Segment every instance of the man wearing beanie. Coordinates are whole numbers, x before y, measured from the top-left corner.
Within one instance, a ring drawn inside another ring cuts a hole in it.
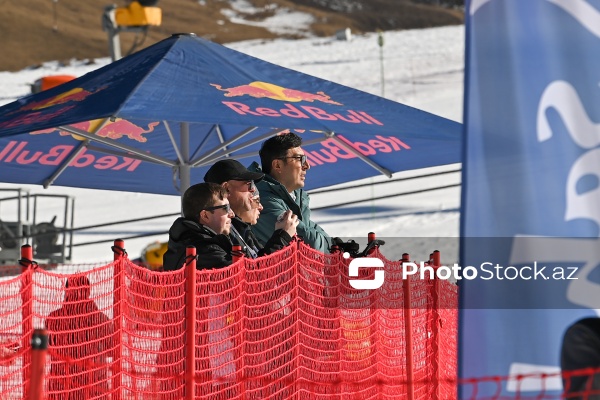
[[[274,232],[267,239],[264,245],[257,240],[250,229],[249,224],[243,221],[239,216],[252,210],[254,194],[256,187],[253,183],[260,181],[265,175],[261,173],[248,171],[238,160],[226,159],[215,163],[205,174],[204,181],[219,184],[227,191],[230,205],[236,216],[231,221],[231,229],[230,236],[233,243],[241,245],[246,257],[253,258],[274,252],[288,245],[296,233],[296,227],[298,223],[298,217],[289,211],[284,215],[281,221],[277,221],[274,225]]]

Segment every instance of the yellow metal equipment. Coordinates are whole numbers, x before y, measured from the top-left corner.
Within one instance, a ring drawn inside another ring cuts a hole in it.
[[[166,252],[168,248],[168,242],[160,242],[156,241],[148,245],[142,250],[141,259],[143,265],[148,268],[152,270],[158,270],[162,269],[163,265],[163,256]]]
[[[103,30],[108,33],[108,41],[110,54],[113,61],[119,60],[122,56],[119,36],[120,32],[128,32],[143,33],[143,38],[141,42],[135,41],[130,53],[143,42],[147,34],[148,26],[160,26],[162,18],[162,10],[158,7],[153,6],[159,1],[150,0],[139,0],[130,2],[126,7],[117,7],[114,4],[106,7],[103,15],[102,22]]]
[[[158,7],[147,7],[143,6],[137,1],[133,1],[126,7],[119,7],[115,9],[115,20],[118,26],[161,26],[162,10]]]

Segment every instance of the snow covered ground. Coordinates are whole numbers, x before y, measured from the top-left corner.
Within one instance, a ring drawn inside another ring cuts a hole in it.
[[[384,32],[384,47],[379,47],[377,34],[353,35],[351,41],[317,38],[297,40],[251,41],[232,43],[229,47],[280,65],[368,92],[454,120],[462,122],[464,55],[464,25],[431,29]],[[344,206],[317,210],[312,215],[332,236],[366,238],[368,232],[373,231],[381,238],[407,238],[402,251],[409,251],[413,259],[426,259],[431,249],[431,241],[422,238],[457,237],[459,232],[460,187],[452,188],[378,200],[370,199],[382,196],[460,183],[460,173],[456,172],[427,178],[367,186],[359,188],[313,195],[310,204],[315,208],[363,199],[367,201]],[[74,227],[80,227],[179,212],[179,197],[58,187],[43,188],[39,186],[0,184],[0,189],[26,189],[31,193],[69,195],[75,199]],[[0,72],[0,104],[5,104],[30,93],[29,85],[42,76],[60,74],[82,75],[108,63],[109,58],[92,62],[75,60],[65,66],[55,62],[47,62],[42,68],[11,72]],[[164,217],[141,222],[75,231],[73,243],[79,243],[167,231],[174,217]],[[111,243],[74,247],[72,263],[86,263],[112,260]],[[126,248],[132,258],[137,257],[145,246],[154,241],[166,241],[166,234],[126,240]],[[391,179],[459,169],[460,164],[399,173]],[[40,200],[38,221],[46,221],[61,212],[60,205],[44,206]],[[340,185],[346,187],[389,181],[384,176]],[[442,249],[442,261],[456,262],[456,247]],[[391,249],[384,246],[383,253],[393,258],[397,256]],[[7,220],[6,210],[0,207],[0,219]],[[8,194],[0,191],[0,199]]]

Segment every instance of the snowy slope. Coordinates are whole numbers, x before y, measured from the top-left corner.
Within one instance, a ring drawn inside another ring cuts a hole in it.
[[[384,97],[460,122],[462,117],[464,26],[455,26],[420,30],[384,32],[384,47],[379,48],[376,33],[353,37],[351,41],[339,41],[332,39],[313,39],[237,42],[229,47],[280,65],[378,95],[384,91]],[[429,178],[376,185],[350,190],[313,195],[311,203],[314,208],[362,199],[366,201],[346,206],[314,211],[313,218],[333,236],[366,238],[368,231],[375,231],[379,237],[411,237],[416,239],[403,241],[415,259],[424,259],[431,250],[431,242],[420,237],[458,237],[460,191],[458,187],[412,195],[371,201],[375,197],[439,186],[460,183],[460,173],[453,173]],[[46,189],[35,186],[0,184],[0,189],[24,188],[34,193],[71,195],[75,198],[74,226],[78,227],[179,212],[178,197],[57,187]],[[0,104],[5,104],[29,93],[29,84],[44,75],[63,74],[82,75],[109,62],[105,58],[92,65],[75,62],[63,67],[56,62],[48,62],[42,68],[11,73],[0,71]],[[174,218],[168,217],[139,223],[76,231],[73,242],[77,243],[167,231]],[[74,247],[73,263],[111,260],[110,243]],[[167,239],[162,235],[128,240],[125,244],[130,255],[135,258],[149,242]],[[460,164],[397,174],[392,179],[439,171],[460,169]],[[41,220],[48,220],[61,211],[54,206],[45,209],[40,205]],[[456,248],[443,250],[443,261],[456,261]],[[384,176],[351,183],[344,186],[388,181]],[[10,218],[10,209],[0,208],[0,219]],[[392,248],[384,246],[383,253],[393,258],[397,256]],[[382,86],[382,69],[385,82]]]

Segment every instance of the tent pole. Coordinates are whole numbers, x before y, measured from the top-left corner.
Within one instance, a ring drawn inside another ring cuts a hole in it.
[[[53,184],[58,177],[62,174],[73,160],[88,146],[89,140],[85,140],[76,148],[51,176],[43,182],[44,189],[46,189]]]
[[[234,157],[238,160],[246,158],[253,157],[258,155],[258,151],[252,151],[254,152],[240,153],[236,153]],[[323,136],[322,138],[314,139],[309,141],[303,142],[302,146],[304,147],[312,144],[319,143],[327,139]],[[220,158],[216,157],[211,159],[212,162],[216,162]],[[196,164],[192,163],[194,167]],[[223,155],[219,156],[223,158]],[[205,165],[207,164],[203,163],[201,164]]]
[[[329,132],[325,135],[337,142],[341,146],[348,151],[354,154],[360,159],[378,171],[389,178],[393,177],[392,176],[392,172],[386,168],[381,166],[359,152],[357,150],[338,138],[334,132]]]
[[[225,139],[224,138],[219,125],[215,125],[215,130],[219,139],[220,143],[225,143]],[[226,152],[225,157],[230,157],[230,154]],[[224,152],[226,149],[227,151],[227,147],[223,147]]]
[[[173,134],[169,125],[167,121],[165,120],[164,119],[163,123],[167,132],[167,133],[175,151],[180,164],[183,164],[184,162],[179,149],[175,141]]]
[[[198,153],[203,147],[206,142],[211,136],[214,131],[216,131],[218,125],[216,124],[211,126],[211,128],[196,148],[194,152],[189,156],[191,160],[195,158]],[[192,164],[192,168],[193,166],[193,162],[189,162]]]
[[[223,158],[229,156],[233,153],[250,146],[263,141],[272,137],[288,129],[277,129],[268,132],[250,141],[241,144],[235,147],[230,147],[228,150],[225,146],[223,149],[223,153],[210,156],[201,156],[200,159],[193,160],[189,163],[194,167],[201,165],[206,165],[211,164]],[[236,154],[235,156],[237,159],[238,157]]]
[[[180,182],[180,194],[182,195],[190,186],[191,179],[190,176],[190,172],[191,168],[189,160],[190,154],[189,131],[189,123],[185,122],[180,122],[180,132],[181,154],[183,161],[179,168]]]
[[[93,133],[91,133],[69,126],[60,126],[55,129],[60,130],[86,138],[93,142],[98,142],[113,148],[116,148],[123,151],[138,155],[141,159],[161,164],[172,167],[176,165],[173,161],[163,157],[146,153],[137,148],[120,143],[114,140],[97,136]]]
[[[253,131],[257,129],[257,127],[249,127],[244,130],[234,137],[228,141],[214,148],[206,153],[198,159],[197,159],[191,164],[198,165],[211,156],[221,150],[232,144]]]

